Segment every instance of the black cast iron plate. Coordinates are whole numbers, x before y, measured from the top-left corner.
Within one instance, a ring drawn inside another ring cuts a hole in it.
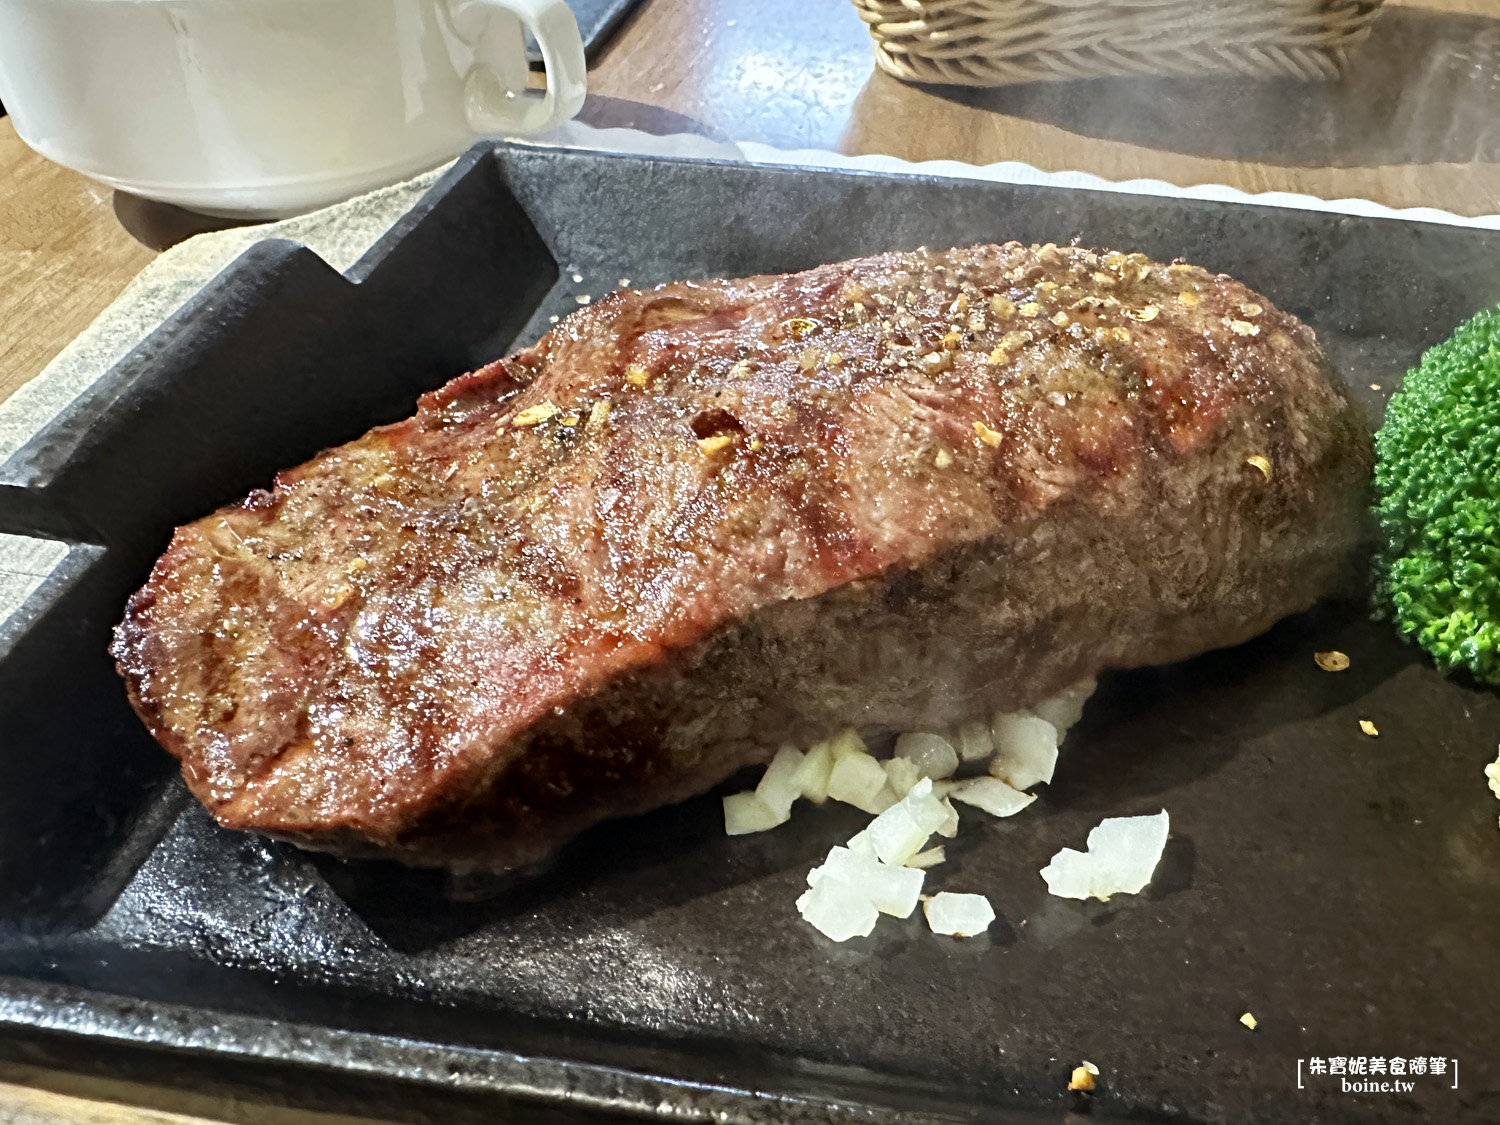
[[[1057,1119],[1070,1066],[1087,1057],[1103,1069],[1095,1115],[1178,1121],[1490,1121],[1499,1116],[1500,831],[1482,773],[1500,730],[1496,697],[1439,676],[1354,606],[1325,606],[1233,651],[1109,678],[1068,740],[1055,782],[1029,811],[1007,822],[969,821],[933,884],[988,893],[1000,914],[988,937],[963,942],[927,934],[920,919],[883,921],[873,937],[834,947],[798,921],[792,907],[811,862],[863,820],[849,808],[801,809],[790,825],[759,837],[724,838],[714,796],[596,830],[566,849],[548,874],[502,892],[371,864],[342,864],[217,829],[170,778],[170,765],[131,718],[103,651],[109,627],[173,527],[266,482],[274,470],[409,411],[416,393],[546,330],[550,319],[619,283],[785,270],[891,248],[1015,238],[1112,246],[1189,259],[1240,277],[1313,324],[1373,421],[1406,365],[1473,311],[1500,298],[1500,234],[1253,206],[922,178],[780,169],[501,146],[472,152],[347,278],[290,244],[263,244],[239,260],[0,471],[0,530],[59,534],[80,545],[0,638],[0,1014],[8,1039],[34,1052],[126,1050],[134,1066],[212,1061],[215,1074],[293,1086],[306,1067],[387,1084],[382,1110],[462,1090],[548,1115],[618,1112],[702,1120]],[[1168,808],[1174,837],[1149,892],[1101,904],[1049,899],[1037,869],[1104,817]],[[1403,1094],[1345,1092],[1339,1079],[1309,1074],[1306,1059],[1391,1056],[1456,1059]],[[1313,651],[1347,651],[1350,671],[1319,672]]]
[[[595,62],[610,38],[632,10],[643,0],[567,0],[577,23],[584,46],[586,60],[591,63]],[[534,69],[542,65],[541,51],[529,33],[526,38],[528,59]]]

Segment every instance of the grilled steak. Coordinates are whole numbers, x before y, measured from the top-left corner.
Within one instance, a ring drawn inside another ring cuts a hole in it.
[[[505,869],[532,862],[589,824],[696,795],[788,740],[805,743],[851,722],[872,738],[1030,704],[1103,669],[1172,661],[1249,638],[1328,591],[1363,532],[1370,440],[1305,326],[1230,278],[1132,255],[1010,244],[943,252],[894,253],[782,276],[683,283],[616,293],[569,317],[539,343],[424,396],[418,413],[279,475],[273,487],[179,530],[118,628],[113,651],[135,707],[221,825],[270,833],[312,848],[465,869]]]

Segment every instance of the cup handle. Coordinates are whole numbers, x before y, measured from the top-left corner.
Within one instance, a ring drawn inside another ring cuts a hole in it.
[[[496,84],[466,81],[465,110],[470,128],[479,135],[543,132],[573,117],[581,107],[586,96],[587,74],[582,40],[574,17],[564,0],[469,0],[462,5],[475,15],[485,8],[499,9],[517,17],[537,41],[542,55],[546,80],[545,96],[537,98],[518,93],[499,98],[485,88]],[[484,57],[487,36],[481,35],[474,66],[504,71]]]

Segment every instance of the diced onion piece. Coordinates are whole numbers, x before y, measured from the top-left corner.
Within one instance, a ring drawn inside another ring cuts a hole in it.
[[[873,903],[858,890],[837,879],[821,879],[797,900],[797,908],[803,919],[836,943],[858,936],[866,936],[872,932],[879,915]]]
[[[879,891],[874,890],[877,884],[873,881],[865,886],[872,890],[871,901],[879,912],[898,918],[909,918],[918,905],[926,873],[923,869],[903,866],[894,868],[881,864]]]
[[[1105,819],[1089,833],[1087,853],[1063,848],[1041,872],[1051,894],[1078,899],[1092,897],[1105,900],[1117,893],[1138,893],[1146,886],[1161,858],[1169,832],[1169,816],[1164,810],[1157,815]]]
[[[934,779],[951,777],[958,767],[958,754],[947,740],[938,735],[929,733],[906,733],[897,738],[894,752],[896,756],[911,760],[923,776]]]
[[[876,853],[867,828],[858,833],[847,842],[846,847],[850,850],[858,854],[864,855],[872,859],[876,858]]]
[[[968,763],[988,758],[994,752],[994,744],[990,728],[983,722],[976,721],[963,724],[958,731],[958,750],[961,762]]]
[[[946,861],[946,852],[944,846],[940,845],[918,853],[905,862],[907,867],[926,869]]]
[[[923,848],[932,832],[946,819],[942,804],[931,797],[931,781],[923,777],[906,797],[879,815],[866,831],[878,857],[883,863],[900,866]]]
[[[802,792],[801,784],[795,777],[804,759],[804,755],[788,743],[779,749],[756,788],[755,792],[771,811],[784,820],[789,816],[792,805]]]
[[[927,779],[921,779],[908,795],[906,802],[918,824],[930,831],[937,831],[947,823],[952,812],[951,805],[947,801],[934,796],[932,791],[934,783]]]
[[[843,730],[828,740],[833,755],[836,761],[850,754],[869,754],[868,747],[855,730],[851,727]]]
[[[1169,832],[1169,816],[1165,810],[1156,815],[1105,819],[1088,836],[1088,853],[1096,863],[1091,893],[1102,899],[1113,893],[1139,893],[1149,882],[1163,853]]]
[[[828,741],[815,744],[807,751],[793,779],[799,787],[803,797],[819,805],[825,803],[828,797],[828,786],[834,762],[833,754]]]
[[[1051,723],[1056,728],[1059,740],[1080,719],[1085,704],[1097,688],[1097,681],[1092,677],[1073,684],[1056,695],[1036,705],[1032,710],[1037,715]]]
[[[924,902],[924,912],[930,927],[936,933],[964,937],[976,936],[986,931],[995,918],[995,914],[988,900],[983,895],[941,892]]]
[[[1055,896],[1077,899],[1087,899],[1091,891],[1094,866],[1088,853],[1065,847],[1055,854],[1049,864],[1041,870],[1041,875],[1047,884],[1049,892]]]
[[[919,869],[889,865],[842,847],[834,847],[821,867],[814,869],[808,876],[809,884],[815,888],[825,881],[838,880],[853,888],[866,897],[880,912],[903,918],[908,917],[916,909],[926,873]]]
[[[849,753],[841,758],[836,758],[830,777],[828,792],[831,798],[850,804],[872,814],[878,814],[896,803],[897,799],[888,782],[885,770],[880,762],[867,754]]]
[[[950,799],[945,796],[940,801],[945,811],[945,819],[935,830],[937,834],[945,838],[951,839],[956,836],[959,825],[959,816]]]
[[[922,777],[916,765],[909,758],[895,757],[883,762],[891,788],[898,798],[904,798]]]
[[[1058,731],[1050,722],[1030,712],[1019,712],[1011,714],[996,714],[992,724],[992,731],[997,750],[989,765],[989,773],[1016,789],[1029,789],[1037,784],[1051,781],[1058,754]]]
[[[882,813],[899,802],[894,791],[887,782],[866,805],[859,806],[862,810],[875,815]]]
[[[1019,812],[1035,800],[1035,796],[1020,791],[995,777],[976,777],[964,781],[954,788],[950,795],[952,799],[974,806],[996,817],[1007,817]]]
[[[730,836],[764,831],[777,826],[789,819],[788,815],[779,815],[773,810],[752,790],[723,797],[723,804],[726,833]]]

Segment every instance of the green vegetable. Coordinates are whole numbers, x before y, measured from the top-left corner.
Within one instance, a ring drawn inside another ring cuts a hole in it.
[[[1375,439],[1377,514],[1385,541],[1375,563],[1377,611],[1393,620],[1402,634],[1423,646],[1445,671],[1465,667],[1481,680],[1500,684],[1500,312],[1500,308],[1478,313],[1443,343],[1427,351],[1390,402],[1385,420]]]

